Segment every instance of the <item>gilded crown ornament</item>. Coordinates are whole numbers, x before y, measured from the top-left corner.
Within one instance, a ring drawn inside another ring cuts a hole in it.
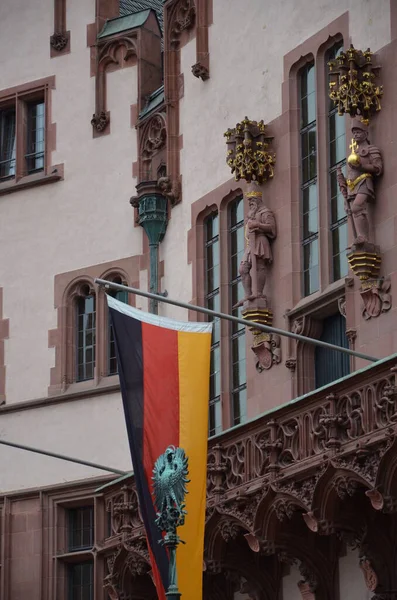
[[[234,129],[228,129],[225,133],[227,148],[226,162],[235,176],[236,181],[243,179],[249,183],[255,181],[260,184],[265,182],[274,176],[275,154],[267,150],[269,143],[273,138],[266,135],[266,127],[264,121],[251,121],[246,117],[241,123],[237,123]]]
[[[341,53],[328,63],[330,76],[329,91],[329,97],[337,105],[339,115],[348,114],[352,117],[361,116],[363,122],[368,124],[370,116],[381,110],[381,104],[380,100],[383,94],[383,86],[376,84],[375,80],[378,75],[379,66],[374,66],[372,60],[373,54],[368,48],[366,51],[356,50],[352,44],[349,49]]]

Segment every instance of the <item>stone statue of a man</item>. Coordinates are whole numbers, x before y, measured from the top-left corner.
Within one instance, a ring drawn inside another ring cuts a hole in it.
[[[235,306],[241,306],[248,301],[253,301],[260,298],[266,299],[265,292],[265,287],[268,267],[272,262],[272,255],[270,241],[275,239],[277,234],[275,217],[272,211],[263,204],[262,197],[262,193],[255,185],[256,189],[252,189],[245,194],[247,200],[249,205],[245,228],[246,247],[244,253],[239,269],[240,274],[244,291],[244,299]]]
[[[367,205],[369,201],[375,201],[374,183],[373,179],[382,174],[383,166],[380,150],[368,141],[368,127],[358,119],[353,119],[351,128],[353,137],[351,147],[352,152],[348,158],[347,179],[343,175],[341,168],[338,168],[338,183],[345,200],[345,207],[348,217],[352,222],[354,238],[353,245],[362,245],[369,242],[370,228]]]

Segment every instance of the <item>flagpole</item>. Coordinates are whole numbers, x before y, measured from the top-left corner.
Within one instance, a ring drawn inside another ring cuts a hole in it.
[[[66,461],[90,467],[101,470],[120,475],[126,475],[128,472],[117,469],[109,467],[96,463],[91,462],[52,452],[21,444],[0,439],[0,445],[3,445],[39,454]]]
[[[143,297],[197,312],[213,317],[223,319],[262,331],[276,334],[303,342],[315,345],[373,362],[377,362],[379,359],[356,351],[316,339],[266,325],[261,324],[225,313],[215,311],[202,307],[180,301],[174,300],[164,296],[143,291],[139,289],[126,286],[95,277],[94,281],[97,285],[128,292]]]

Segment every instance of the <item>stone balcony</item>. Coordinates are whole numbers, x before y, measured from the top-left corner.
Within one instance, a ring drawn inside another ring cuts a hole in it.
[[[397,578],[393,555],[388,551],[394,546],[393,529],[397,524],[394,514],[397,510],[397,482],[394,475],[397,464],[396,428],[397,424],[397,355],[393,355],[324,387],[281,406],[209,440],[205,560],[204,566],[205,598],[212,598],[214,589],[248,590],[252,598],[275,598],[285,565],[298,565],[302,576],[300,587],[302,598],[331,600],[336,597],[334,574],[342,548],[352,548],[359,551],[361,568],[369,591],[376,593],[372,599],[397,600]],[[141,570],[148,559],[136,495],[130,478],[108,487],[103,499],[111,515],[115,537],[106,540],[97,549],[107,553],[118,544],[118,554],[114,555],[107,584],[111,590],[112,573],[120,572],[125,561],[134,554]]]

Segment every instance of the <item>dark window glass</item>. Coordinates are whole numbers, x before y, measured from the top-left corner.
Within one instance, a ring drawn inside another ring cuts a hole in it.
[[[114,333],[112,325],[109,318],[108,320],[108,328],[109,326],[108,337],[109,342],[108,345],[108,375],[113,375],[118,373],[118,369],[116,351]],[[112,290],[108,292],[108,293],[115,298],[121,302],[128,304],[128,292],[120,290]],[[121,279],[120,282],[118,281],[115,283],[121,283]]]
[[[349,374],[350,372],[350,364],[348,355],[329,349],[320,347],[316,347],[315,354],[315,376],[316,388],[323,386]],[[346,319],[339,313],[323,320],[323,330],[320,339],[327,342],[346,348],[349,348],[346,332]]]
[[[74,551],[93,548],[93,537],[94,529],[93,520],[94,514],[93,507],[82,507],[69,510],[69,551]]]
[[[337,168],[346,166],[346,158],[345,117],[338,115],[337,109],[330,100],[328,112],[329,167],[329,181],[331,213],[330,217],[331,221],[332,275],[334,281],[346,276],[348,272],[348,266],[346,254],[348,241],[347,240],[347,219],[344,207],[344,199],[339,189],[337,182]],[[333,46],[328,54],[328,61],[334,59],[339,55],[343,48],[343,43],[338,43]]]
[[[45,141],[45,107],[44,102],[40,101],[38,102],[31,102],[27,104],[27,142],[25,158],[26,162],[26,169],[27,173],[33,173],[44,169]]]
[[[318,242],[317,238],[303,244],[303,252],[304,270],[303,274],[304,280],[304,295],[307,296],[313,293],[319,289],[319,263]]]
[[[219,248],[219,219],[218,214],[214,214],[207,217],[204,223],[205,239],[205,250],[206,294],[205,299],[206,307],[215,311],[220,311],[220,291],[219,287],[220,281]],[[222,429],[222,417],[220,397],[221,391],[221,386],[220,355],[221,351],[220,344],[220,320],[216,317],[213,321],[213,329],[211,349],[210,374],[209,415],[209,436],[219,433]]]
[[[93,600],[94,596],[93,591],[93,562],[85,562],[71,565],[68,568],[68,576],[69,600]]]
[[[301,117],[301,128],[305,127],[316,120],[316,100],[315,77],[315,68],[314,64],[310,64],[301,71],[301,82],[300,80],[301,87],[300,91]]]
[[[82,381],[94,378],[95,356],[96,316],[95,309],[95,296],[91,295],[78,298],[76,310],[77,316],[77,381]]]
[[[235,323],[230,323],[231,335],[231,403],[232,425],[236,425],[245,421],[247,412],[246,383],[246,346],[245,327]],[[243,298],[243,289],[240,276],[238,271],[244,252],[245,239],[244,234],[244,208],[243,199],[239,198],[230,206],[229,213],[230,222],[229,233],[229,245],[231,250],[230,269],[230,307],[231,313],[235,316],[239,316],[239,310],[232,307]]]
[[[306,297],[319,289],[318,256],[318,208],[317,185],[317,147],[315,69],[314,64],[309,64],[300,73],[300,86],[301,128],[300,132],[301,148],[301,229],[303,268],[303,292]]]
[[[16,117],[15,108],[0,111],[0,179],[5,179],[15,176],[16,137]]]

